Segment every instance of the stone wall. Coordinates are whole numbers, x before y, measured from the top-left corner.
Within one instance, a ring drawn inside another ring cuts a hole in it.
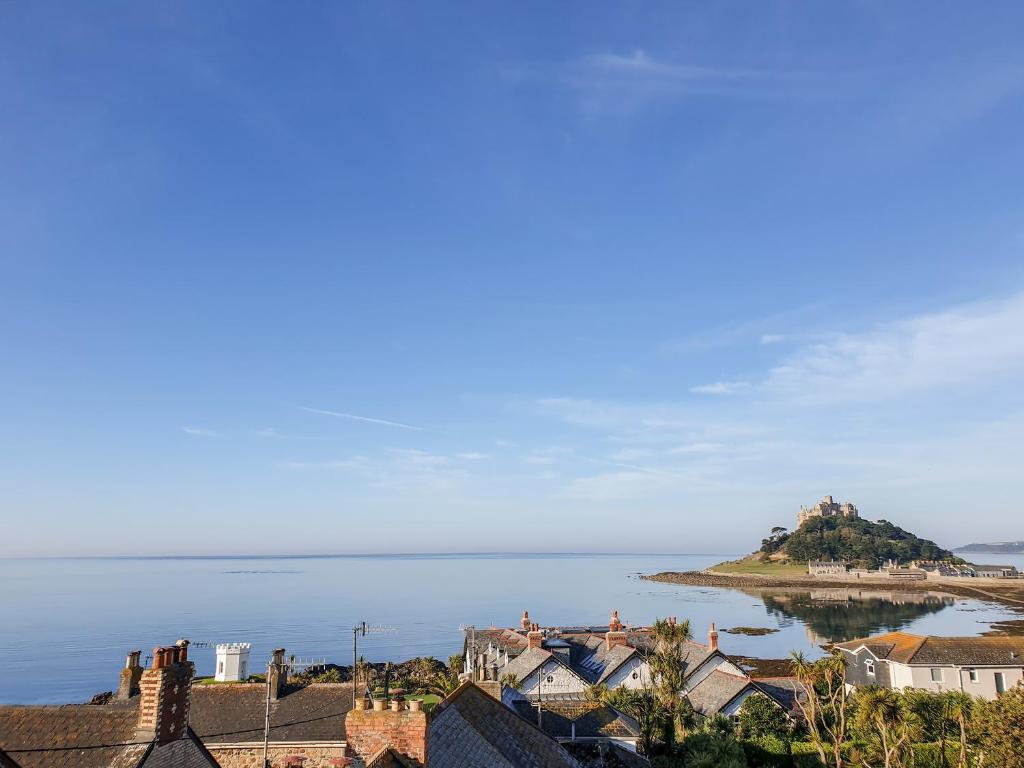
[[[301,764],[302,768],[334,768],[338,763],[338,759],[345,756],[345,748],[341,746],[312,746],[308,747],[270,744],[268,754],[272,768],[286,768],[289,764],[286,759],[293,756],[300,756],[306,758]],[[219,747],[214,744],[206,744],[207,748],[222,768],[263,768],[263,753],[262,744],[242,747]]]

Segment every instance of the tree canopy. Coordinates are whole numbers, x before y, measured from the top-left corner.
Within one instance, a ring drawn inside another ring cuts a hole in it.
[[[890,559],[905,562],[912,560],[955,560],[953,554],[932,541],[921,538],[885,520],[871,521],[862,518],[816,517],[807,520],[796,530],[790,533],[780,533],[776,528],[762,543],[761,552],[766,555],[781,554],[791,560],[799,561],[816,560],[844,560],[870,566],[876,566]]]

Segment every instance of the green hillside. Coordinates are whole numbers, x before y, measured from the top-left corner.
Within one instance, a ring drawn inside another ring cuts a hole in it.
[[[951,552],[938,546],[935,542],[921,538],[885,520],[875,522],[860,518],[832,517],[816,517],[808,520],[794,532],[788,532],[780,528],[773,529],[772,535],[762,541],[761,554],[772,558],[800,562],[811,560],[845,560],[867,567],[875,567],[890,559],[905,563],[911,560],[956,560]]]

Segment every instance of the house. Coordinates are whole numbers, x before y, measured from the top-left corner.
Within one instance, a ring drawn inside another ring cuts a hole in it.
[[[1019,574],[1015,566],[1009,565],[979,565],[972,565],[976,575],[983,578],[1018,578]]]
[[[269,704],[270,722],[268,756],[276,767],[302,757],[305,768],[331,768],[346,756],[345,717],[351,706],[351,685],[336,684],[288,685],[284,649],[277,649],[269,669],[268,683],[230,683],[206,685],[192,679],[192,662],[187,663],[188,675],[182,670],[169,690],[178,692],[169,703],[177,723],[172,730],[193,745],[176,744],[175,749],[202,753],[209,764],[225,768],[245,768],[262,759],[265,720]],[[140,651],[132,651],[121,674],[117,694],[109,703],[52,707],[0,707],[0,745],[23,768],[67,766],[76,768],[141,766],[149,763],[131,761],[139,750],[140,723],[151,715],[158,692],[153,687],[154,671],[140,667]],[[59,745],[66,756],[76,756],[75,762],[59,763],[36,746]],[[183,669],[184,662],[162,663],[168,649],[154,650],[154,669]],[[150,750],[148,760],[167,751]],[[180,653],[184,659],[188,642],[182,641]]]
[[[768,694],[751,678],[744,674],[738,674],[716,669],[687,691],[686,696],[696,714],[702,717],[709,717],[720,714],[733,719],[737,719],[743,703],[749,696],[759,693]]]
[[[121,701],[111,705],[33,706],[0,706],[0,749],[21,768],[158,768],[164,766],[187,768],[221,768],[188,723],[194,666],[187,658],[187,640],[175,645],[154,649],[153,667],[141,671],[138,677],[139,692],[134,706]]]
[[[532,699],[505,685],[502,692],[502,702],[522,717],[534,723],[546,733],[563,744],[581,742],[600,742],[614,744],[636,753],[640,736],[640,728],[636,720],[611,706],[600,702],[583,699]]]
[[[529,698],[583,698],[589,687],[600,684],[612,689],[622,687],[640,689],[652,684],[647,656],[653,648],[653,629],[643,627],[626,627],[614,610],[607,626],[541,628],[524,612],[520,629],[467,630],[465,642],[466,675],[479,679],[515,682],[514,688]],[[714,670],[719,668],[737,675],[744,673],[718,649],[718,632],[712,624],[707,645],[689,640],[685,644],[683,653],[688,685],[695,685]]]
[[[582,768],[581,764],[560,745],[558,741],[471,682],[465,682],[437,706],[432,713],[426,750],[426,765],[441,768]]]
[[[812,576],[844,576],[850,571],[850,565],[845,561],[812,561],[808,561],[808,574]]]
[[[900,632],[891,633],[835,644],[848,660],[847,681],[850,686],[874,685],[895,689],[914,688],[936,692],[954,690],[991,699],[1024,680],[1024,638],[1000,636],[980,637],[949,637],[923,636]]]

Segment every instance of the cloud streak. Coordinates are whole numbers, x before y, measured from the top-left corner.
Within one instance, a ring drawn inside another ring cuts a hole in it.
[[[187,435],[203,437],[217,437],[221,436],[221,433],[208,428],[196,426],[181,426],[181,431]]]
[[[310,413],[329,416],[336,418],[397,428],[414,431],[424,431],[424,428],[395,421],[369,417],[359,415],[304,406],[298,406],[300,409]]]

